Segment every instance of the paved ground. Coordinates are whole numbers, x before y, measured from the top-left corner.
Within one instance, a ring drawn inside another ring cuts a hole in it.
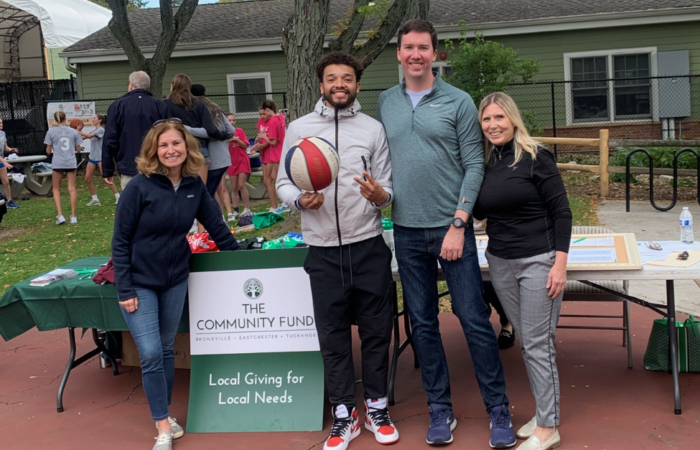
[[[114,377],[109,370],[100,370],[96,358],[75,370],[69,380],[64,399],[65,413],[57,414],[55,408],[55,396],[68,352],[66,330],[44,332],[32,331],[0,346],[0,450],[30,450],[42,448],[74,450],[151,449],[155,433],[141,384],[139,369],[122,368],[123,373]],[[673,415],[671,375],[644,371],[642,359],[654,313],[634,305],[632,309],[634,369],[628,369],[619,331],[558,330],[558,357],[562,394],[562,449],[695,449],[700,436],[700,378],[696,375],[682,374],[683,415]],[[459,422],[451,449],[488,449],[488,419],[481,403],[465,341],[455,316],[443,313],[441,321],[453,386],[454,409]],[[176,442],[175,449],[194,449],[319,450],[330,426],[326,416],[324,432],[213,434],[189,434]],[[394,449],[428,449],[424,441],[428,417],[419,371],[412,367],[412,355],[410,349],[400,359],[397,388],[397,404],[391,411],[401,433],[401,439]],[[533,415],[534,407],[521,357],[516,347],[502,352],[515,426],[520,426]],[[172,414],[186,425],[189,371],[177,370]],[[619,314],[619,304],[565,303],[566,312],[590,313]],[[381,448],[366,431],[350,447],[368,450]],[[86,349],[87,337],[78,346]]]
[[[56,414],[55,396],[68,353],[67,330],[44,332],[33,330],[9,342],[0,342],[0,450],[151,449],[155,433],[141,384],[139,369],[122,368],[123,373],[114,378],[109,370],[100,370],[96,358],[76,369],[69,380],[64,399],[65,413]],[[645,371],[641,363],[655,313],[637,306],[632,306],[634,369],[628,370],[619,332],[564,329],[558,331],[558,364],[560,369],[563,449],[693,449],[700,438],[700,377],[694,374],[682,374],[683,415],[673,415],[671,375]],[[451,373],[454,409],[459,422],[451,449],[488,449],[488,419],[479,396],[467,347],[457,320],[452,314],[442,314],[441,326]],[[212,434],[189,434],[175,443],[175,450],[197,449],[320,450],[329,428],[328,413],[323,432]],[[426,449],[427,410],[419,372],[412,365],[410,348],[399,362],[396,404],[391,411],[402,435],[396,449]],[[640,239],[676,239],[679,208],[670,213],[658,213],[637,203],[627,215],[622,202],[609,202],[601,205],[601,222],[617,231],[635,231]],[[515,427],[519,427],[533,416],[534,404],[520,354],[514,347],[502,353]],[[186,425],[189,377],[189,371],[177,370],[172,414]],[[566,313],[592,314],[619,314],[620,304],[567,303],[563,304]],[[381,448],[366,431],[349,448],[366,450]],[[632,285],[633,293],[661,300],[648,286]],[[698,297],[699,289],[691,282],[678,295]],[[79,349],[88,349],[88,337],[79,342]],[[700,219],[700,209],[695,205],[692,212]],[[573,319],[562,319],[569,325]]]
[[[638,241],[680,240],[679,216],[683,206],[688,206],[698,227],[695,236],[696,240],[700,240],[700,205],[696,203],[679,203],[669,212],[660,212],[653,208],[649,202],[631,202],[629,213],[625,212],[625,201],[607,201],[601,203],[598,208],[599,217],[601,224],[617,232],[634,232]],[[700,289],[694,281],[686,280],[681,280],[674,283],[677,310],[700,316]],[[633,280],[630,284],[630,291],[631,295],[658,303],[665,303],[666,295],[665,284],[657,281],[643,282]],[[667,206],[670,202],[662,202],[659,206]]]

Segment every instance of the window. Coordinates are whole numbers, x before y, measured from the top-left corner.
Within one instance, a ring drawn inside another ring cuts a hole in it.
[[[572,82],[567,84],[567,124],[591,122],[610,122],[656,118],[657,114],[653,107],[653,99],[656,88],[649,77],[655,76],[656,48],[638,49],[618,50],[606,52],[590,52],[565,54],[565,79]]]
[[[264,95],[272,91],[271,84],[271,77],[269,72],[259,73],[231,74],[227,75],[229,98],[229,107],[231,112],[235,113],[238,118],[253,118],[258,117],[258,108],[265,99],[272,99],[272,95]]]
[[[441,78],[449,77],[453,73],[453,69],[449,65],[449,63],[445,62],[433,62],[432,66],[433,70],[438,72]],[[399,74],[399,83],[403,82],[404,74],[403,68],[400,63],[398,66]]]

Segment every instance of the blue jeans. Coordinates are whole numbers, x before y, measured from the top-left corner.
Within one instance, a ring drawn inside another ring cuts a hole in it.
[[[139,354],[142,370],[143,387],[151,410],[152,418],[156,421],[166,419],[169,415],[168,406],[170,405],[174,378],[174,342],[183,310],[187,288],[187,280],[168,289],[157,291],[145,288],[135,287],[138,301],[138,309],[131,313],[121,308],[123,315],[136,344]]]
[[[482,280],[472,226],[466,227],[463,255],[458,261],[448,261],[439,257],[444,237],[450,227],[421,229],[404,227],[394,224],[394,235],[397,258],[404,296],[404,304],[408,311],[413,335],[414,349],[421,367],[423,385],[428,397],[428,403],[452,407],[449,373],[439,328],[439,303],[437,286],[438,262],[442,268],[452,298],[452,310],[459,320],[467,340],[474,370],[487,411],[498,405],[508,405],[508,399],[505,393],[505,378],[494,331],[489,319],[491,311],[482,298]]]

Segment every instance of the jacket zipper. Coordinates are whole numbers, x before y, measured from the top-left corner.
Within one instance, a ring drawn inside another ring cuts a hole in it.
[[[337,233],[339,241],[339,244],[342,248],[342,244],[343,246],[339,218],[338,195],[339,186],[338,179],[336,176],[335,185],[335,205],[336,221]],[[339,153],[338,139],[339,129],[338,114],[338,110],[336,107],[335,112],[335,147]]]
[[[179,217],[178,191],[173,189],[175,197],[175,218]],[[173,222],[173,226],[171,230],[171,238],[174,243],[175,241],[175,237],[176,219]],[[170,269],[173,267],[172,258],[172,246],[169,245],[169,259],[168,257],[169,264]],[[172,287],[173,285],[174,275],[172,271],[173,270],[169,270],[169,276],[168,285]],[[180,188],[183,187],[181,183]]]

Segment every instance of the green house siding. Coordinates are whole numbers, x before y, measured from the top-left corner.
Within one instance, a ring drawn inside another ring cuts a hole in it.
[[[517,50],[522,57],[537,59],[543,64],[536,80],[564,80],[564,54],[568,53],[650,47],[656,47],[657,51],[690,50],[690,72],[700,73],[700,40],[697,36],[698,22],[568,31],[494,37],[492,39]],[[243,54],[178,58],[171,59],[166,72],[163,95],[166,95],[169,87],[168,81],[177,73],[187,73],[194,82],[205,85],[209,94],[228,94],[227,75],[261,72],[270,72],[272,91],[280,92],[286,90],[286,68],[284,54],[280,51]],[[103,63],[87,63],[78,65],[79,94],[85,99],[118,97],[126,91],[128,75],[132,70],[127,61]],[[389,44],[385,50],[366,70],[360,83],[365,93],[359,95],[365,113],[374,115],[378,94],[367,90],[393,86],[399,81],[399,71],[395,44]],[[523,110],[534,116],[540,125],[546,127],[552,127],[552,85],[513,86],[508,89]],[[554,96],[556,107],[556,123],[559,127],[566,125],[565,83],[554,84]],[[694,118],[700,117],[700,91],[693,87],[692,110]],[[254,129],[256,120],[240,118],[238,124],[249,133]],[[228,110],[228,99],[224,97],[214,98],[224,109]],[[108,103],[98,103],[97,111],[106,110]],[[275,101],[282,107],[282,96],[276,96]],[[438,52],[445,51],[442,44]]]

